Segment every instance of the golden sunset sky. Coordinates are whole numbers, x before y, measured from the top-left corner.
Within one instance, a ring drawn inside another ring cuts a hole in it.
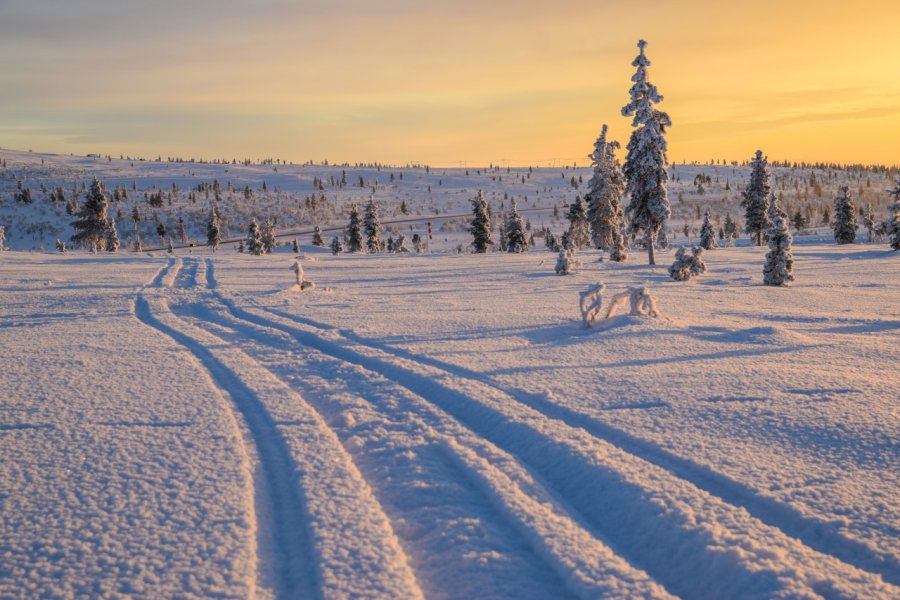
[[[674,120],[668,136],[670,161],[747,160],[758,147],[773,159],[900,164],[900,1],[801,1],[548,1],[276,0],[138,0],[0,0],[0,147],[37,151],[232,158],[278,157],[288,160],[423,162],[438,166],[509,161],[513,166],[577,161],[583,165],[603,122],[624,145],[631,125],[619,112],[626,101],[638,38],[649,41],[650,77],[666,99],[658,106]]]

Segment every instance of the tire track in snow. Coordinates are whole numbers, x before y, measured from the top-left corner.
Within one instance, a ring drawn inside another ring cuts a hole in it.
[[[168,275],[170,270],[175,263],[175,259],[169,258],[164,266],[163,265],[149,283],[144,286],[146,288],[159,288],[163,287],[163,281]]]
[[[272,527],[260,527],[259,532],[272,532],[274,539],[261,541],[273,551],[260,556],[276,563],[271,570],[276,576],[276,592],[279,597],[422,597],[418,587],[386,518],[356,469],[333,434],[319,417],[291,390],[242,352],[230,348],[220,338],[185,324],[171,312],[165,302],[154,300],[157,310],[151,310],[149,301],[141,293],[135,303],[136,314],[141,321],[167,335],[191,352],[203,366],[217,386],[231,397],[246,423],[263,470],[266,493],[261,496],[271,504],[258,511],[272,516]]]
[[[337,332],[343,337],[359,344],[406,360],[436,368],[449,374],[489,386],[542,413],[549,418],[562,421],[574,428],[580,428],[628,453],[638,457],[663,469],[733,506],[745,509],[750,515],[800,541],[810,548],[865,571],[880,575],[885,581],[895,586],[900,585],[900,565],[894,557],[880,553],[862,542],[848,538],[835,530],[834,526],[804,515],[795,508],[773,498],[762,495],[759,491],[701,464],[673,453],[651,442],[614,427],[596,418],[552,402],[540,395],[500,386],[477,372],[436,359],[368,340],[350,330],[343,330],[302,317],[274,310],[267,310],[272,314],[324,331]]]
[[[328,338],[244,310],[217,294],[234,317],[290,333],[301,343],[348,362],[370,369],[436,404],[472,430],[524,462],[554,488],[620,554],[649,573],[673,593],[689,596],[737,597],[749,594],[822,593],[839,596],[846,587],[848,596],[888,597],[899,591],[884,584],[880,576],[860,570],[810,549],[778,529],[749,516],[744,507],[733,505],[701,489],[695,484],[584,431],[553,418],[482,382],[463,379],[432,367],[388,355],[376,347],[353,348],[332,329]],[[773,561],[773,551],[782,558]]]
[[[349,369],[330,369],[320,376],[328,380],[340,378],[357,387],[370,409],[367,413],[366,429],[390,428],[394,435],[404,435],[411,439],[426,439],[446,457],[444,471],[434,474],[445,480],[448,476],[447,467],[460,474],[493,508],[497,517],[510,524],[521,543],[530,546],[537,559],[547,564],[574,594],[586,598],[617,596],[656,598],[669,596],[664,589],[643,572],[633,567],[585,530],[570,515],[566,507],[533,478],[532,474],[510,455],[491,445],[423,398],[372,371],[356,366]],[[234,341],[249,340],[280,353],[295,346],[290,335],[269,329],[203,307],[193,306],[192,316],[205,323],[221,325],[234,331]],[[331,416],[347,418],[345,410],[354,412],[352,403]],[[325,359],[344,365],[348,363],[326,355]],[[351,432],[354,445],[363,433]],[[379,406],[387,398],[389,411]]]
[[[182,266],[173,282],[171,287],[179,289],[192,289],[197,287],[197,277],[200,261],[196,259],[184,259]]]
[[[257,581],[266,581],[270,575],[276,597],[315,597],[314,578],[309,563],[311,554],[304,521],[306,515],[295,489],[295,470],[285,443],[267,420],[257,398],[239,379],[215,358],[209,350],[186,335],[164,324],[153,315],[147,300],[140,294],[135,302],[135,314],[141,322],[171,338],[194,356],[218,391],[230,400],[250,436],[245,444],[254,447],[259,469],[254,475],[254,483],[266,489],[252,490],[257,536]],[[270,520],[271,524],[259,523],[260,519]],[[267,574],[258,573],[260,569],[267,569]],[[263,560],[270,562],[266,565],[258,564]]]

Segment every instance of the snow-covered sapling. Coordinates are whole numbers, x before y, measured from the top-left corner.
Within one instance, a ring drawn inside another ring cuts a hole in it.
[[[332,241],[330,245],[331,250],[333,255],[338,255],[342,253],[344,248],[341,240],[339,236],[335,236]]]
[[[624,237],[621,232],[617,231],[616,230],[614,238],[614,243],[610,251],[609,259],[613,262],[624,262],[627,257],[627,252],[628,248]]]
[[[487,204],[484,198],[483,190],[479,190],[476,198],[471,200],[473,211],[473,219],[470,228],[470,232],[473,236],[473,240],[472,244],[475,253],[486,253],[494,243],[491,236],[491,224]]]
[[[207,245],[216,251],[221,242],[221,230],[220,215],[217,207],[214,207],[211,211],[209,219],[207,223]]]
[[[575,250],[572,248],[564,248],[560,250],[555,267],[556,274],[561,275],[567,275],[575,273],[581,265],[580,261],[575,258]]]
[[[528,247],[528,241],[524,221],[517,209],[516,201],[512,200],[511,208],[505,224],[505,243],[507,251],[513,253],[522,253],[527,251]]]
[[[324,239],[323,239],[320,227],[317,224],[314,229],[312,240],[312,245],[319,247],[324,247],[325,245]],[[296,245],[296,239],[295,242]]]
[[[715,232],[710,219],[710,212],[708,208],[705,212],[703,224],[701,228],[700,239],[700,246],[706,250],[710,250],[718,248],[718,245],[716,239]]]
[[[248,232],[247,244],[246,244],[248,252],[252,255],[259,256],[265,253],[260,227],[255,218],[251,222]]]
[[[292,240],[292,252],[295,254],[299,254],[300,248],[299,249],[299,244],[296,238]]]
[[[63,254],[67,252],[67,250],[66,246],[64,242],[58,239],[56,241],[56,250]]]
[[[355,205],[351,207],[349,222],[347,229],[348,252],[361,252],[363,249],[363,244],[361,228],[361,220],[359,212]],[[334,249],[333,243],[331,248]]]
[[[850,244],[855,243],[857,228],[856,208],[850,196],[849,188],[845,185],[840,187],[834,205],[834,214],[832,222],[832,227],[834,234],[834,239],[837,244]]]
[[[667,269],[670,275],[675,281],[687,281],[694,277],[698,276],[706,271],[706,266],[702,259],[703,248],[698,246],[692,246],[690,255],[687,254],[686,246],[682,246],[676,251],[674,263]]]
[[[764,269],[764,284],[771,286],[781,286],[794,280],[792,272],[793,265],[792,248],[792,238],[789,232],[786,215],[777,205],[773,198],[770,206],[769,217],[771,224],[767,233],[769,250],[766,257],[766,263]]]
[[[371,197],[365,208],[364,223],[364,229],[366,237],[366,249],[368,253],[378,253],[383,249],[381,239],[382,226],[379,219],[378,212],[378,206],[374,198]]]

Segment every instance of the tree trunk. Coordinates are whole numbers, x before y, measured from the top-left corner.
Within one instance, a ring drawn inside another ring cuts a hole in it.
[[[649,240],[648,247],[649,265],[655,265],[654,250],[654,241],[651,235],[651,239]]]

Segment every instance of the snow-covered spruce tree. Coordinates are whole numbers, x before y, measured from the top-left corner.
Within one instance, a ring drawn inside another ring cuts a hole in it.
[[[246,246],[249,253],[255,256],[259,256],[264,254],[264,247],[260,227],[256,219],[253,219],[250,224]]]
[[[616,234],[622,227],[623,218],[622,199],[625,187],[625,182],[621,167],[614,153],[621,145],[616,141],[607,141],[608,126],[604,123],[600,136],[595,143],[593,153],[589,155],[593,165],[593,174],[588,183],[588,191],[586,195],[588,219],[590,224],[592,243],[598,249],[610,251],[615,241]]]
[[[792,238],[789,232],[786,214],[778,206],[774,194],[770,197],[769,219],[771,224],[767,232],[769,251],[766,257],[766,262],[763,273],[765,285],[780,286],[794,280],[792,272],[793,265],[792,248]]]
[[[295,237],[292,241],[292,252],[295,254],[299,254],[300,248],[299,249],[299,244],[296,238]]]
[[[609,252],[609,259],[613,262],[624,262],[627,257],[627,250],[628,248],[624,237],[620,231],[617,231],[614,238],[614,242]]]
[[[470,226],[470,232],[473,236],[473,248],[476,253],[486,253],[494,243],[491,236],[491,226],[490,217],[487,204],[484,198],[483,191],[479,190],[477,196],[471,200],[473,211],[473,220]]]
[[[72,223],[75,233],[71,238],[74,243],[94,251],[100,251],[105,247],[108,223],[107,212],[108,202],[104,192],[103,185],[98,179],[94,178],[84,203],[77,215],[78,219]]]
[[[181,243],[187,243],[187,235],[186,226],[183,218],[179,216],[178,221],[178,238]]]
[[[767,165],[767,157],[763,157],[761,149],[757,151],[751,162],[751,173],[748,183],[742,193],[741,205],[745,210],[745,230],[751,237],[755,236],[757,246],[762,246],[762,233],[770,226],[768,200],[771,189],[769,182],[769,175]]]
[[[1,225],[0,226],[0,251],[3,251],[5,248],[5,237],[6,233],[5,230],[5,226]]]
[[[323,239],[320,227],[317,224],[314,229],[312,240],[312,245],[319,247],[324,247],[325,245],[324,239]]]
[[[382,249],[381,235],[382,229],[378,214],[378,206],[373,197],[370,199],[365,209],[364,222],[364,230],[366,238],[366,248],[368,253],[379,253]]]
[[[591,232],[586,205],[580,196],[576,196],[575,201],[571,204],[568,212],[566,216],[570,224],[567,234],[567,239],[572,247],[579,249],[591,243]]]
[[[263,254],[272,252],[277,244],[275,236],[275,230],[276,220],[273,218],[267,218],[261,229],[261,238]]]
[[[623,168],[623,172],[627,182],[625,192],[630,199],[624,213],[630,215],[629,230],[634,233],[642,232],[647,246],[649,265],[655,265],[654,246],[658,233],[665,225],[671,213],[667,196],[668,167],[665,128],[672,125],[668,114],[655,109],[653,105],[663,100],[656,87],[648,81],[647,68],[651,64],[643,52],[648,43],[641,39],[638,43],[639,53],[632,63],[637,69],[632,78],[633,84],[630,90],[630,102],[622,108],[622,116],[633,116],[632,125],[634,129],[627,147],[628,151]]]
[[[207,245],[216,250],[217,250],[221,242],[221,228],[219,211],[217,207],[214,207],[211,211],[209,219],[207,223]]]
[[[517,209],[516,202],[512,201],[510,212],[507,217],[505,230],[507,251],[514,253],[522,253],[528,251],[528,241],[524,222]]]
[[[108,222],[106,237],[106,250],[109,252],[118,252],[120,245],[120,241],[118,237],[115,220],[114,218],[110,218]]]
[[[710,212],[708,208],[705,212],[703,224],[701,228],[700,239],[700,246],[706,250],[710,250],[718,248],[715,232],[710,220]]]
[[[887,233],[890,246],[893,250],[900,250],[900,178],[893,189],[887,192],[892,197],[894,201],[890,208],[889,218],[887,224]]]
[[[343,251],[343,244],[339,236],[335,236],[332,241],[330,245],[331,250],[333,255],[340,255]]]
[[[347,236],[348,244],[347,251],[353,253],[363,251],[363,242],[361,230],[361,221],[359,212],[355,205],[351,207],[349,223],[347,229]]]
[[[705,250],[700,246],[692,246],[690,255],[687,254],[687,248],[684,246],[680,246],[675,255],[675,260],[672,265],[667,269],[673,280],[680,281],[685,281],[700,275],[706,271],[706,266],[702,259],[702,255]]]
[[[840,187],[834,203],[834,214],[832,222],[832,227],[834,234],[834,239],[837,244],[851,244],[855,242],[858,227],[856,213],[856,208],[850,196],[849,188],[845,185]]]

